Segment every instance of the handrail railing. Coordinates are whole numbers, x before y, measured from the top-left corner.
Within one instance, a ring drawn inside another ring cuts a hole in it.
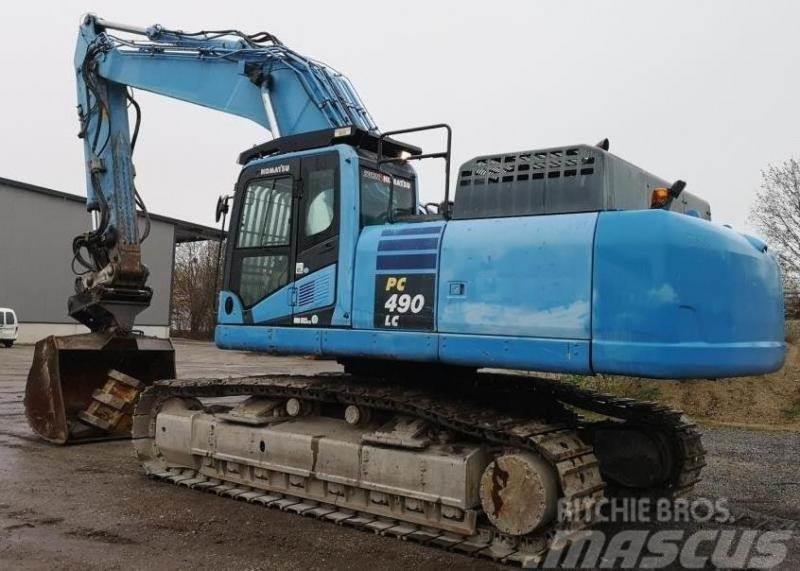
[[[449,219],[451,215],[450,197],[450,175],[452,130],[449,125],[441,123],[417,127],[395,130],[382,133],[378,139],[377,158],[378,171],[381,172],[381,165],[388,163],[396,163],[411,160],[420,160],[432,158],[445,158],[445,194],[441,213],[445,219]],[[447,134],[445,151],[434,153],[425,153],[407,156],[384,158],[383,153],[383,142],[388,136],[433,130],[445,129]],[[393,179],[390,175],[388,215],[388,221],[393,223],[393,204],[394,184]]]

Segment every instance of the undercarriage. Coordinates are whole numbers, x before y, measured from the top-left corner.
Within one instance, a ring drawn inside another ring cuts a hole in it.
[[[677,412],[662,406],[595,393],[555,381],[511,374],[466,373],[433,383],[426,374],[404,382],[343,374],[159,381],[143,392],[133,418],[133,438],[137,453],[148,475],[181,485],[388,535],[524,566],[535,561],[555,543],[586,527],[605,497],[636,495],[672,497],[686,493],[698,480],[705,460],[698,430]]]

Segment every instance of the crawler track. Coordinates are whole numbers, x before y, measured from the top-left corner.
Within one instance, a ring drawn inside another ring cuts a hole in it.
[[[134,418],[133,441],[147,474],[170,482],[387,535],[522,566],[536,561],[551,546],[558,531],[560,537],[589,525],[593,508],[604,496],[605,485],[596,456],[580,435],[588,424],[562,405],[588,410],[622,422],[645,425],[669,434],[669,445],[675,449],[679,460],[668,483],[650,493],[669,496],[685,493],[697,481],[704,462],[698,432],[676,412],[661,406],[602,395],[552,381],[512,375],[479,374],[466,384],[458,402],[449,393],[347,375],[332,374],[315,376],[270,376],[230,379],[160,380],[143,393]],[[296,494],[244,485],[223,467],[214,474],[184,467],[167,467],[154,444],[155,417],[162,403],[171,398],[198,399],[244,395],[281,399],[296,398],[323,403],[361,406],[424,419],[441,428],[499,449],[529,450],[548,461],[556,470],[562,497],[576,511],[569,520],[554,522],[548,529],[517,537],[502,534],[483,517],[478,518],[475,535],[465,536],[408,521],[389,513],[357,511]],[[520,413],[520,402],[538,402],[535,415]],[[509,393],[520,396],[513,401],[502,398]],[[515,405],[503,406],[504,401]]]
[[[507,374],[479,374],[477,384],[478,391],[488,391],[495,387],[502,387],[502,392],[515,398],[528,394],[530,398],[541,400],[550,399],[586,411],[607,417],[613,422],[622,422],[627,426],[657,433],[662,436],[672,455],[673,468],[668,479],[658,487],[641,490],[633,490],[610,484],[606,491],[607,495],[644,495],[669,498],[679,497],[688,493],[701,479],[701,473],[706,464],[700,430],[682,412],[655,402],[639,401],[584,389],[568,383],[535,377]],[[577,425],[590,429],[592,424],[579,420]]]

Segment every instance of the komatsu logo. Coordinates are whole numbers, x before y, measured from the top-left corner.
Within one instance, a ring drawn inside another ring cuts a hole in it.
[[[260,169],[260,175],[268,175],[281,174],[290,172],[290,165],[286,164],[282,164],[274,166],[270,167],[267,167]]]
[[[391,177],[385,174],[365,169],[363,171],[363,176],[369,179],[378,181],[384,184],[389,184],[390,180],[396,186],[406,189],[411,189],[412,187],[411,182],[405,179],[395,177]]]

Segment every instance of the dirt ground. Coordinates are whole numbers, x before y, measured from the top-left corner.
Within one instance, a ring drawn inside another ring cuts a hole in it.
[[[718,425],[800,432],[800,321],[789,321],[787,325],[787,335],[788,349],[784,366],[779,371],[767,375],[729,379],[676,381],[662,380],[655,381],[620,377],[572,377],[567,379],[580,385],[632,398],[660,401],[685,412],[697,421],[707,425]]]
[[[433,570],[448,567],[467,569],[503,568],[498,565],[412,543],[404,542],[149,480],[141,474],[129,443],[124,441],[59,448],[38,441],[27,427],[22,406],[24,384],[33,348],[22,346],[0,351],[0,569],[405,569]],[[757,526],[778,529],[800,525],[800,433],[771,432],[724,428],[705,428],[705,443],[709,452],[704,481],[696,488],[696,496],[728,498],[740,528]],[[335,363],[297,358],[278,358],[239,352],[222,352],[205,343],[177,342],[179,377],[291,372],[304,373],[335,369]],[[795,533],[782,569],[800,569],[800,537]],[[694,524],[671,524],[687,532],[697,529]]]

